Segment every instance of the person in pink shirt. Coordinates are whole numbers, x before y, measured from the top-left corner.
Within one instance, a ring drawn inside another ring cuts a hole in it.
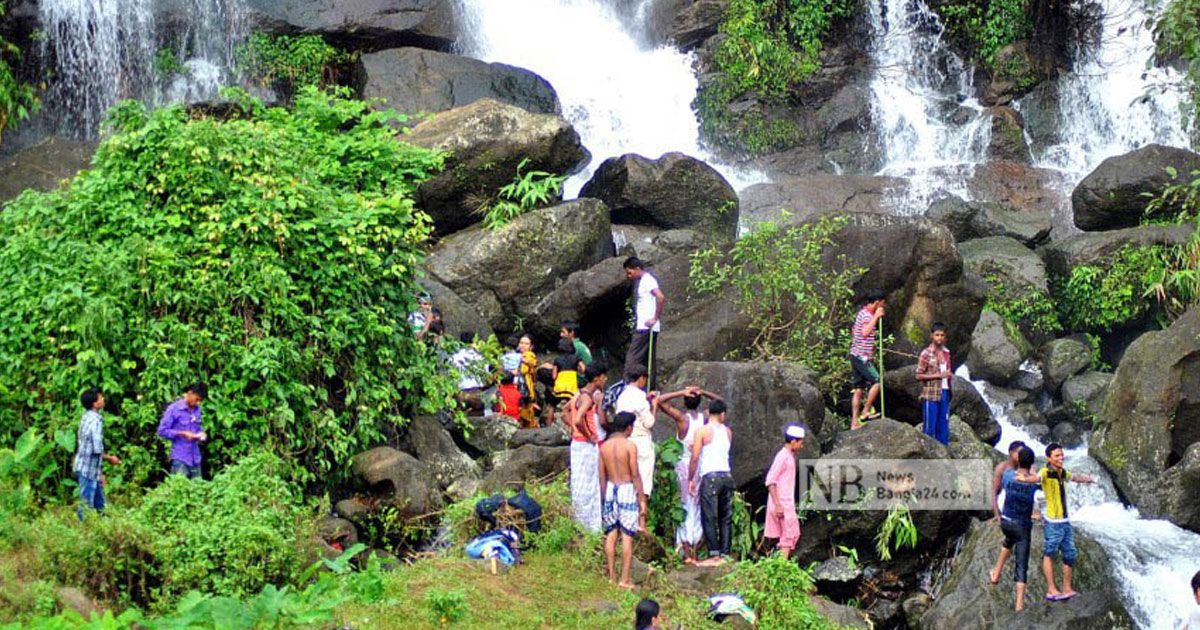
[[[783,557],[788,558],[799,540],[801,534],[800,525],[795,505],[795,487],[797,475],[796,454],[803,446],[806,432],[803,426],[793,424],[787,426],[784,432],[785,444],[777,453],[766,476],[765,483],[769,496],[767,507],[763,538],[778,539],[777,547]]]

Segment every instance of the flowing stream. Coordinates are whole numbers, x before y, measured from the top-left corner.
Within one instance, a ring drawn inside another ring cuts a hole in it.
[[[173,0],[172,4],[154,0],[41,0],[38,4],[39,17],[45,33],[44,53],[53,63],[51,86],[44,99],[49,119],[60,132],[77,137],[94,137],[108,108],[123,99],[139,99],[154,105],[170,102],[202,100],[216,96],[218,87],[233,80],[233,47],[244,32],[238,0]],[[177,61],[178,68],[172,69],[166,59]]]
[[[1071,484],[1068,495],[1071,522],[1104,547],[1110,558],[1114,577],[1118,582],[1127,609],[1139,628],[1150,630],[1175,630],[1180,627],[1183,614],[1196,605],[1188,585],[1200,558],[1200,535],[1181,528],[1165,520],[1142,518],[1137,509],[1123,504],[1106,470],[1089,456],[1086,441],[1083,446],[1065,450],[1067,469],[1095,477],[1096,484]],[[1003,453],[1012,440],[1022,440],[1041,457],[1046,445],[1010,422],[1008,405],[998,402],[987,381],[971,381],[987,403],[1003,430],[996,448]],[[959,368],[958,375],[971,380],[966,365]],[[1027,363],[1021,369],[1036,372],[1037,367]]]
[[[966,182],[977,164],[985,161],[990,132],[990,118],[983,113],[983,106],[974,98],[973,71],[941,42],[943,28],[938,18],[922,0],[882,0],[882,11],[869,11],[874,40],[871,51],[873,74],[870,86],[873,96],[872,112],[883,164],[879,174],[907,178],[908,186],[902,197],[892,200],[893,212],[904,214],[921,214],[939,193],[948,192],[969,199]]]
[[[464,53],[483,61],[504,63],[531,70],[549,81],[560,96],[564,117],[572,123],[593,156],[592,163],[566,183],[566,197],[574,197],[597,165],[607,158],[633,152],[654,159],[667,152],[677,151],[703,159],[717,168],[736,189],[766,180],[760,173],[735,169],[717,162],[699,143],[699,124],[692,106],[699,85],[693,69],[694,57],[672,47],[650,44],[640,26],[655,0],[639,0],[630,7],[620,7],[606,0],[460,0],[468,40],[462,43]]]

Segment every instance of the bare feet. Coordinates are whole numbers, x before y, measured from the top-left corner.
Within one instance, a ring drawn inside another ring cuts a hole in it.
[[[631,591],[635,589],[635,585],[633,583],[625,582],[621,582],[617,584],[618,588],[626,589]]]

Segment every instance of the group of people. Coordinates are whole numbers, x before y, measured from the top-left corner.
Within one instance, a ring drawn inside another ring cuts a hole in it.
[[[80,401],[84,411],[77,431],[76,450],[73,462],[73,469],[78,485],[81,503],[77,511],[80,519],[84,518],[85,508],[102,512],[106,506],[104,490],[106,479],[102,464],[121,465],[121,459],[105,449],[103,412],[107,403],[100,388],[91,388],[82,393]],[[207,386],[200,381],[188,386],[181,397],[167,406],[162,416],[157,432],[158,436],[170,442],[170,473],[192,478],[200,478],[202,457],[200,445],[208,440],[208,435],[201,425],[202,403],[207,396]]]

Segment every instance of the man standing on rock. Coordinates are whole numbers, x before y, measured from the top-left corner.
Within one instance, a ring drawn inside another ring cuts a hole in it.
[[[872,407],[880,389],[880,377],[872,362],[875,349],[875,339],[877,327],[885,312],[886,294],[877,289],[869,292],[866,297],[866,302],[856,316],[852,329],[852,343],[850,351],[852,394],[851,430],[861,427],[860,420],[877,416]],[[862,400],[863,390],[869,388],[864,406]]]
[[[950,352],[946,347],[946,326],[940,322],[935,322],[931,327],[930,344],[920,353],[915,377],[923,384],[920,396],[922,403],[924,433],[946,446],[949,441],[949,427],[948,423],[950,410],[952,373]]]
[[[723,400],[720,396],[702,389],[698,386],[694,385],[656,398],[653,406],[656,413],[660,409],[676,422],[676,438],[682,446],[683,452],[675,468],[681,502],[684,509],[684,517],[676,531],[675,538],[677,546],[682,549],[685,564],[695,564],[697,560],[697,550],[703,536],[699,498],[691,489],[690,454],[696,435],[705,423],[705,414],[699,407],[704,397],[714,401]],[[683,396],[685,410],[679,411],[668,402]]]
[[[1043,515],[1044,528],[1043,567],[1047,585],[1047,601],[1057,601],[1069,599],[1077,595],[1072,587],[1073,567],[1077,554],[1073,539],[1073,529],[1069,519],[1067,493],[1067,483],[1073,481],[1079,483],[1092,483],[1093,479],[1089,475],[1069,473],[1064,467],[1064,451],[1060,444],[1052,443],[1045,448],[1049,466],[1042,469],[1039,475],[1046,503]],[[1060,592],[1056,587],[1052,561],[1060,551],[1062,555],[1063,588]]]
[[[635,313],[634,332],[629,345],[625,362],[625,370],[629,371],[633,366],[644,366],[647,371],[649,388],[653,389],[655,385],[656,353],[657,338],[661,328],[660,318],[666,298],[659,286],[657,279],[645,269],[644,263],[636,257],[630,257],[622,264],[627,278],[636,282],[635,291]]]
[[[731,474],[730,455],[733,432],[725,425],[727,406],[722,400],[710,402],[708,409],[709,422],[698,431],[692,446],[689,471],[691,493],[699,493],[701,505],[702,522],[709,558],[696,564],[700,566],[714,566],[723,564],[731,549],[732,515],[732,502],[735,485]]]
[[[652,410],[651,395],[646,393],[647,372],[644,367],[638,365],[627,369],[625,376],[626,385],[617,400],[614,411],[618,413],[627,412],[635,417],[630,440],[637,448],[637,465],[641,480],[641,486],[647,497],[652,492],[655,461],[655,448],[651,433],[656,419]]]

